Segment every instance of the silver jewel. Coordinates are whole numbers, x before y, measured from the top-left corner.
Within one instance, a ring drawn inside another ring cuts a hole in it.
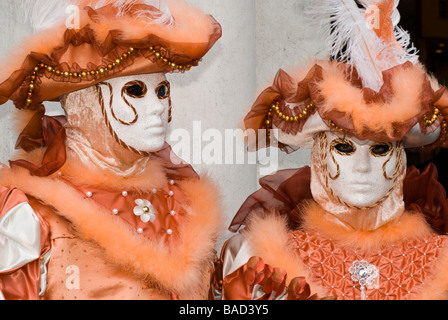
[[[349,271],[352,276],[352,280],[359,283],[361,287],[361,300],[367,300],[365,292],[366,287],[373,287],[376,283],[379,277],[379,271],[377,267],[371,264],[364,260],[360,261],[354,261],[352,267],[350,267]]]

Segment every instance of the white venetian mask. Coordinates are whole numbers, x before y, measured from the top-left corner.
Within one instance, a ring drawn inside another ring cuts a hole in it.
[[[395,187],[398,175],[400,174],[405,164],[402,163],[404,151],[400,143],[377,143],[370,141],[362,141],[352,137],[342,139],[333,133],[328,132],[321,136],[321,147],[325,149],[322,158],[325,178],[326,182],[334,197],[344,204],[355,209],[364,209],[373,208],[384,201],[392,192]],[[326,137],[326,142],[322,143]]]
[[[100,84],[103,100],[103,111],[105,118],[111,132],[119,142],[121,144],[131,150],[141,153],[149,153],[159,151],[165,144],[167,130],[169,119],[170,97],[170,85],[163,73],[137,75],[117,78],[109,80]]]

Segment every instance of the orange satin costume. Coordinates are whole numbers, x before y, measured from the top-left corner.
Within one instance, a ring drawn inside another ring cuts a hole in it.
[[[29,203],[38,217],[41,227],[41,240],[40,255],[37,259],[15,269],[0,273],[0,290],[6,299],[150,299],[209,299],[211,274],[214,260],[214,241],[219,231],[221,223],[214,186],[206,179],[200,179],[189,166],[175,166],[162,159],[152,159],[147,166],[147,171],[139,176],[124,179],[98,172],[92,172],[78,164],[74,166],[69,160],[55,175],[44,178],[33,177],[23,168],[3,169],[0,183],[10,188],[2,188],[2,213],[6,212],[19,203]],[[156,216],[154,223],[145,223],[133,213],[136,199],[147,199],[154,205]],[[39,296],[39,284],[41,280],[41,268],[48,252],[46,290]]]
[[[286,170],[260,180],[262,189],[250,196],[233,221],[231,230],[237,231],[243,224],[247,227],[225,244],[221,257],[223,268],[223,277],[220,282],[223,299],[288,299],[292,300],[324,298],[343,300],[361,300],[360,285],[352,279],[350,268],[355,261],[365,260],[379,268],[379,275],[376,285],[366,289],[367,300],[378,300],[447,299],[448,278],[445,271],[448,266],[448,254],[446,230],[446,220],[448,212],[448,204],[443,186],[437,181],[437,169],[430,165],[422,174],[416,168],[409,168],[405,180],[404,196],[407,210],[397,219],[379,228],[369,231],[360,231],[340,222],[313,201],[309,190],[310,176],[309,167],[298,170]],[[297,278],[306,278],[306,284],[297,285]]]
[[[102,82],[122,77],[185,72],[196,66],[221,36],[221,27],[215,19],[182,0],[144,1],[57,0],[26,3],[33,27],[37,30],[2,66],[0,74],[0,105],[12,100],[17,109],[17,130],[20,135],[16,146],[18,150],[8,167],[0,163],[0,249],[0,280],[0,300],[5,299],[209,299],[213,263],[216,258],[215,245],[221,225],[219,198],[216,188],[206,177],[200,178],[192,168],[175,157],[167,144],[160,150],[139,150],[123,142],[105,118],[103,97],[97,90]],[[60,101],[66,116],[46,116],[43,102]],[[74,28],[66,24],[68,6],[77,8],[78,25]],[[152,139],[143,133],[137,139]],[[171,104],[165,112],[171,114]]]
[[[222,276],[218,283],[223,299],[276,299],[299,300],[322,299],[355,300],[392,299],[448,299],[448,278],[445,271],[448,266],[447,230],[448,204],[445,190],[437,180],[437,169],[432,165],[422,172],[407,166],[406,150],[412,151],[433,150],[448,147],[448,91],[420,63],[408,33],[399,26],[398,0],[363,1],[339,0],[321,0],[307,4],[308,16],[317,23],[315,27],[323,36],[331,59],[321,60],[312,57],[307,64],[287,71],[279,70],[272,85],[261,91],[244,119],[246,130],[265,130],[257,139],[248,139],[249,150],[254,151],[268,147],[277,147],[287,153],[303,148],[312,148],[310,167],[280,171],[260,179],[261,189],[249,197],[234,218],[229,230],[237,234],[225,244],[221,254]],[[372,27],[368,18],[374,8],[378,27]],[[388,152],[376,153],[374,149],[379,146]]]

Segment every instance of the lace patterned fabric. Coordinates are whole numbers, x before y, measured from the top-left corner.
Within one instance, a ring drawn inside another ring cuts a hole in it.
[[[448,237],[435,235],[414,241],[408,241],[379,250],[374,250],[367,252],[340,246],[336,242],[324,238],[315,232],[307,232],[299,230],[290,234],[296,244],[296,253],[303,262],[310,275],[310,280],[326,288],[329,296],[335,296],[340,300],[361,300],[362,292],[360,283],[353,280],[350,270],[356,261],[364,261],[378,268],[379,276],[377,289],[370,286],[365,288],[366,300],[408,300],[413,298],[425,284],[438,260],[442,249],[446,243]]]

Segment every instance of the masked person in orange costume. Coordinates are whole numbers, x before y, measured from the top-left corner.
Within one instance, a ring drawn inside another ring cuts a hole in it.
[[[223,299],[320,299],[327,298],[344,300],[419,299],[446,299],[448,290],[447,205],[446,192],[437,179],[437,169],[432,165],[420,173],[415,167],[407,168],[406,149],[446,147],[448,94],[420,63],[407,33],[399,27],[398,0],[361,0],[357,2],[350,0],[325,0],[313,3],[309,16],[318,22],[327,36],[330,54],[340,60],[318,61],[290,73],[280,70],[271,86],[261,93],[245,119],[246,129],[267,130],[268,140],[287,152],[303,147],[312,148],[311,166],[296,170],[281,171],[260,180],[261,189],[248,198],[233,220],[230,230],[238,233],[225,244],[221,255],[222,275],[220,286]],[[369,24],[370,10],[378,13],[376,24]],[[253,149],[264,147],[266,143],[259,139]]]
[[[32,19],[38,33],[26,40],[7,62],[3,61],[0,89],[0,104],[12,100],[17,108],[18,150],[9,166],[1,165],[0,177],[0,299],[209,299],[215,243],[221,226],[217,189],[211,181],[200,179],[190,165],[178,161],[165,141],[168,124],[171,120],[170,84],[164,74],[172,72],[185,72],[195,66],[221,36],[221,27],[214,19],[181,0],[103,1],[28,1],[23,8]],[[50,117],[45,115],[44,101],[60,101],[65,113],[64,117]],[[66,8],[75,4],[79,10],[79,25],[73,29],[66,26]]]

